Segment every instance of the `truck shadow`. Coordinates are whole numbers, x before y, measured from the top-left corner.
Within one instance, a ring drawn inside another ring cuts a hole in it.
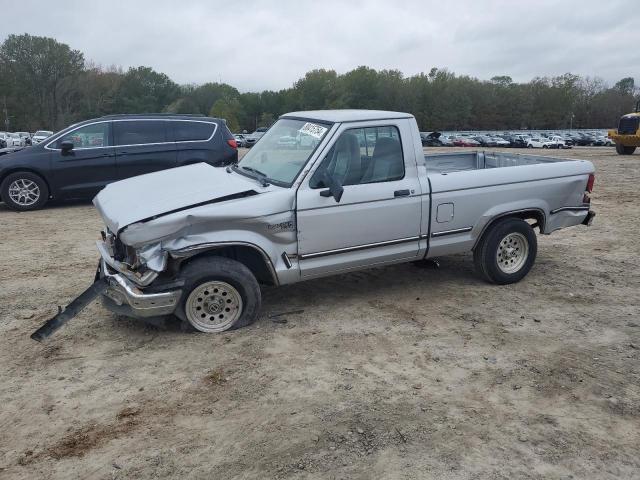
[[[397,305],[398,310],[403,310],[402,303],[407,299],[419,299],[437,301],[454,291],[470,287],[476,288],[481,285],[492,288],[475,274],[471,255],[463,254],[439,259],[440,267],[422,267],[409,263],[376,268],[306,281],[288,286],[274,287],[262,286],[262,311],[256,323],[272,324],[285,323],[290,315],[302,313],[320,318],[329,318],[337,315],[340,311],[367,308],[378,303],[388,306]],[[192,331],[190,327],[184,324],[174,316],[167,316],[142,320],[132,320],[119,317],[123,328],[131,329],[150,328],[175,333]]]

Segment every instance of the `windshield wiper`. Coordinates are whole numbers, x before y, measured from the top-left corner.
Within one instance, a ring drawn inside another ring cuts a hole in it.
[[[270,184],[268,180],[269,180],[267,175],[259,170],[252,167],[243,166],[239,167],[247,171],[252,172],[258,175],[262,183],[262,186],[265,187],[269,185]]]

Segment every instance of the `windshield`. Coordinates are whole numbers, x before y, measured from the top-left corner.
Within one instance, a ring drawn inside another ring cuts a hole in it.
[[[53,132],[49,131],[37,131],[34,136],[49,136],[53,134]]]
[[[261,177],[268,181],[284,186],[291,185],[329,129],[329,125],[302,120],[286,119],[280,119],[267,131],[246,155],[238,162],[238,168],[241,172],[250,176]]]

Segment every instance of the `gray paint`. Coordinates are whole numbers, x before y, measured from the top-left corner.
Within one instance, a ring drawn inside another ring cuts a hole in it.
[[[267,261],[277,284],[285,284],[346,271],[443,255],[470,251],[490,221],[511,212],[524,210],[541,212],[545,219],[543,233],[582,223],[588,211],[554,210],[569,206],[580,206],[589,174],[595,170],[589,161],[557,159],[539,156],[470,151],[424,156],[415,119],[406,113],[344,110],[337,111],[294,112],[286,116],[334,123],[290,189],[272,185],[264,187],[257,181],[234,172],[201,164],[162,171],[113,183],[106,188],[93,200],[110,231],[119,234],[122,242],[136,249],[149,269],[159,271],[176,258],[232,244],[249,246],[259,251]],[[397,181],[345,186],[342,200],[338,203],[331,197],[321,197],[318,189],[309,188],[309,180],[331,146],[345,129],[382,125],[396,126],[400,133],[405,160],[405,177]],[[410,196],[394,198],[394,190],[410,189]],[[252,191],[251,196],[224,200],[228,196]]]

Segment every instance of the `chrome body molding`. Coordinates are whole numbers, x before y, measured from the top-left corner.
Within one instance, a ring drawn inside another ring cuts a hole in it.
[[[393,245],[416,241],[417,241],[426,237],[422,235],[404,238],[387,241],[372,243],[337,249],[298,255],[301,260],[316,258],[331,255],[351,252],[361,250]]]
[[[197,140],[185,140],[158,142],[138,144],[116,145],[88,147],[74,147],[74,150],[87,150],[126,147],[138,146],[159,145],[182,143],[198,143],[210,141],[215,135],[218,129],[218,123],[204,120],[167,118],[137,118],[133,119],[105,119],[92,122],[86,123],[48,137],[46,138],[56,137],[47,143],[44,148],[51,151],[60,151],[61,149],[50,146],[58,141],[62,137],[84,127],[101,123],[125,122],[146,121],[175,121],[186,122],[205,123],[214,125],[213,133],[207,139]]]
[[[564,211],[589,211],[590,207],[590,206],[586,205],[588,206],[567,206],[558,208],[550,211],[550,214],[553,214]]]
[[[433,232],[431,235],[432,238],[442,237],[443,236],[452,235],[469,232],[471,231],[473,227],[469,226],[470,227],[466,227],[457,229],[448,230],[437,232]]]

